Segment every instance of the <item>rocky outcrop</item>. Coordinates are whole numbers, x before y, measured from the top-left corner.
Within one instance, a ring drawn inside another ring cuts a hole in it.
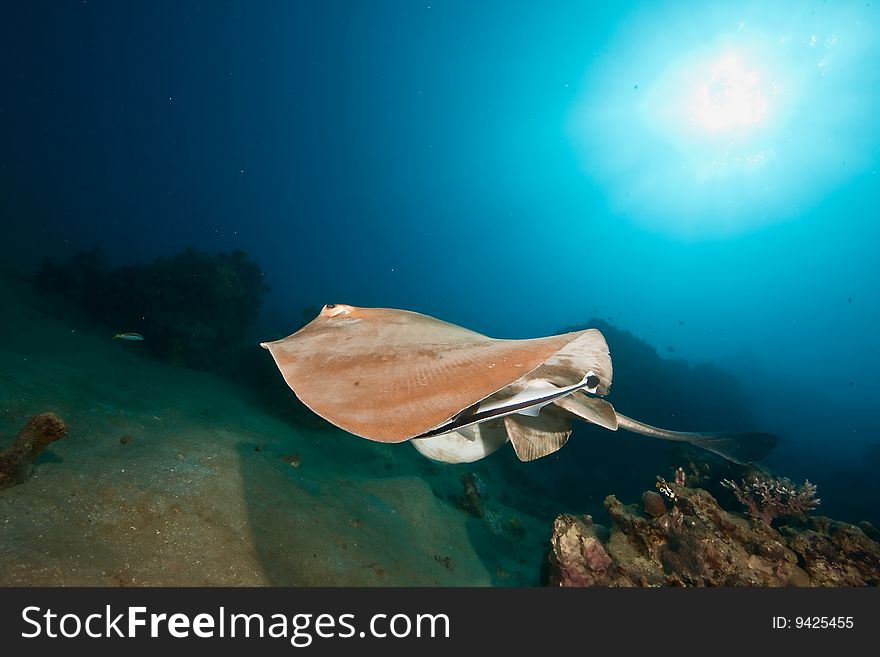
[[[67,429],[63,420],[53,413],[46,412],[34,416],[29,419],[24,428],[20,431],[12,448],[0,453],[0,489],[15,485],[23,482],[30,477],[33,470],[35,460],[48,444],[65,436]]]
[[[606,498],[605,506],[613,523],[609,534],[588,516],[561,515],[554,521],[549,556],[549,584],[560,586],[855,586],[880,584],[880,545],[869,537],[857,526],[822,517],[814,517],[775,529],[762,520],[728,512],[720,507],[713,496],[704,490],[658,479],[658,488],[667,500],[656,499],[653,492],[644,496],[641,507],[624,505],[613,495]]]
[[[188,248],[184,252],[146,264],[111,267],[107,258],[98,251],[76,253],[68,262],[59,264],[46,260],[33,278],[34,287],[43,294],[79,305],[92,317],[106,325],[109,336],[121,332],[137,332],[145,338],[141,345],[163,360],[192,368],[225,372],[235,369],[245,353],[254,349],[245,339],[257,316],[266,288],[262,270],[244,251],[210,254]]]

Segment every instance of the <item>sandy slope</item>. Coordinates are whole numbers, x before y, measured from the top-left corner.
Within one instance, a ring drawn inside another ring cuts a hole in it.
[[[1,276],[0,287],[4,321],[0,324],[0,449],[6,449],[29,415],[51,409],[67,420],[70,434],[42,456],[33,477],[23,485],[0,491],[0,585],[474,585],[531,583],[537,576],[533,562],[524,567],[514,545],[494,563],[491,549],[473,547],[486,528],[474,528],[474,519],[434,492],[439,487],[455,490],[461,470],[443,470],[425,462],[408,445],[374,445],[337,431],[302,428],[251,403],[234,384],[215,376],[169,366],[151,359],[140,344],[112,340],[105,328],[94,327],[35,298],[26,282]],[[297,455],[299,468],[283,460],[284,455]],[[538,539],[527,550],[535,555]]]

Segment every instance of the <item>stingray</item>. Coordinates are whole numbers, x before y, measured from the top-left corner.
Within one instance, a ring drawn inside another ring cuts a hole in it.
[[[315,319],[287,338],[260,344],[270,352],[286,383],[309,409],[343,430],[363,438],[384,443],[411,442],[419,452],[431,459],[451,463],[471,462],[484,458],[510,441],[519,460],[529,461],[554,453],[568,441],[575,418],[614,431],[620,429],[646,436],[696,445],[741,465],[762,459],[773,449],[778,437],[765,433],[687,432],[657,428],[618,413],[604,397],[609,393],[612,381],[612,364],[606,340],[598,329],[589,329],[533,339],[497,339],[412,311],[327,304]]]

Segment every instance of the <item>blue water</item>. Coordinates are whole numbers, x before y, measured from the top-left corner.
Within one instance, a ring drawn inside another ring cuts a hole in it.
[[[880,390],[878,230],[880,131],[880,9],[875,2],[740,3],[470,2],[88,2],[25,2],[4,9],[0,30],[0,191],[0,246],[5,266],[32,272],[46,255],[61,258],[96,244],[121,266],[175,253],[188,245],[210,252],[243,249],[261,266],[270,287],[255,334],[280,336],[298,327],[304,308],[334,302],[418,310],[497,337],[533,337],[603,318],[652,345],[663,358],[713,364],[735,377],[746,392],[758,427],[784,437],[772,463],[794,477],[830,482],[838,469],[857,468],[878,443],[874,409]],[[709,110],[694,100],[705,86]],[[664,386],[651,380],[627,385]]]

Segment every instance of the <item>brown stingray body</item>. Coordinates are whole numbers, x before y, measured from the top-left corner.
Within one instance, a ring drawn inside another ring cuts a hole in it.
[[[521,340],[496,339],[411,311],[333,305],[325,307],[317,318],[289,337],[262,345],[270,351],[285,380],[305,405],[332,423],[356,435],[380,442],[394,443],[409,440],[442,426],[461,412],[544,366],[551,369],[543,375],[565,382],[581,379],[580,353],[566,354],[566,347],[589,341],[591,351],[597,351],[597,364],[593,368],[604,391],[611,384],[611,364],[604,338],[594,329],[549,337]]]
[[[380,442],[395,443],[410,440],[424,456],[446,462],[468,462],[483,458],[510,440],[518,457],[526,462],[560,450],[570,436],[573,417],[615,431],[621,429],[661,439],[688,442],[741,464],[762,458],[776,445],[775,435],[756,433],[741,434],[681,432],[657,428],[619,414],[609,402],[586,393],[607,395],[612,381],[612,364],[605,339],[596,328],[553,336],[519,340],[497,339],[411,311],[330,304],[313,321],[285,339],[261,344],[271,353],[287,384],[305,405],[331,423],[357,436]]]

